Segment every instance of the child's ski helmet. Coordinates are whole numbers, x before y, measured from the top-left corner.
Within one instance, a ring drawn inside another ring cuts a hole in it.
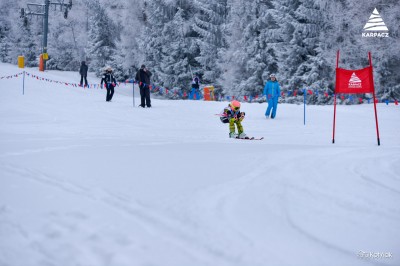
[[[232,101],[231,101],[230,105],[231,109],[235,110],[239,110],[241,105],[239,101],[235,100],[234,100]]]

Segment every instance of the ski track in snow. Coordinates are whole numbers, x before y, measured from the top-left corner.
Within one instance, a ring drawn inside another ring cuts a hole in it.
[[[64,150],[75,149],[79,147],[89,147],[89,145],[69,145],[71,146],[67,146],[49,147],[44,147],[37,149],[30,149],[17,152],[12,152],[0,154],[0,158],[2,157],[6,158],[10,156],[28,155],[30,154],[48,152],[60,150]]]
[[[377,164],[386,164],[389,160],[389,166],[394,166],[396,162],[398,163],[399,152],[397,151],[390,154],[376,158],[376,156],[370,156],[365,154],[362,159],[363,163],[361,166],[359,161],[351,162],[346,166],[347,173],[352,173],[347,175],[356,181],[354,181],[354,186],[364,185],[370,187],[368,183],[395,194],[394,197],[399,198],[398,191],[394,189],[376,181],[382,175],[377,175],[370,167],[372,166],[377,169],[396,169],[393,167],[376,167]],[[359,213],[359,216],[369,214],[373,208],[373,215],[381,217],[391,221],[395,228],[400,218],[400,208],[382,210],[379,207],[379,203],[372,200],[369,201],[367,206],[363,204],[351,197],[345,198],[334,195],[325,194],[321,192],[322,196],[328,199],[342,208],[352,212],[353,213]],[[335,244],[330,242],[323,238],[323,234],[316,234],[311,232],[306,228],[301,226],[300,220],[296,220],[290,212],[289,203],[284,209],[287,211],[287,218],[292,227],[311,240],[319,243],[329,249],[334,250],[354,259],[355,250],[344,249],[341,245],[344,243],[339,243]],[[343,164],[343,161],[339,158],[332,155],[329,159],[328,169],[334,169],[338,165]],[[389,265],[385,261],[369,260],[363,260],[360,264],[383,265]],[[385,174],[386,180],[389,178],[398,179],[398,174],[394,171],[390,171]],[[312,196],[318,195],[318,191],[311,191],[306,189],[304,192]],[[395,187],[399,187],[399,182],[396,184],[391,184]],[[375,174],[374,178],[369,176]],[[370,174],[364,173],[369,171]],[[316,159],[321,161],[321,158]],[[398,158],[394,160],[393,158]]]
[[[395,194],[400,195],[400,174],[394,170],[400,163],[400,161],[398,157],[399,153],[393,153],[393,156],[386,156],[385,158],[381,158],[377,161],[375,157],[370,157],[367,159],[365,164],[368,166],[368,170],[372,167],[376,168],[378,164],[382,164],[382,167],[379,167],[379,169],[384,169],[381,174],[388,178],[390,180],[391,178],[392,182],[388,185],[387,185],[379,181],[379,177],[371,177],[364,169],[366,168],[354,167],[351,171],[355,174],[360,176],[363,180],[367,181],[392,193],[397,193]]]
[[[1,165],[0,168],[11,174],[15,174],[24,178],[32,180],[46,186],[50,186],[68,193],[80,198],[80,200],[88,200],[106,205],[112,209],[118,211],[123,217],[133,221],[135,225],[140,227],[153,236],[163,240],[166,244],[175,246],[183,252],[199,260],[211,265],[216,262],[226,265],[238,264],[238,258],[234,257],[228,252],[229,250],[217,245],[212,245],[193,234],[192,228],[188,230],[181,230],[185,227],[175,220],[161,216],[160,213],[150,211],[150,208],[142,206],[122,196],[101,190],[94,190],[77,185],[65,180],[59,180],[53,176],[49,176],[35,170],[23,169],[9,165]],[[87,230],[79,230],[80,223],[84,222],[86,215],[82,213],[76,212],[71,215],[78,220],[73,224],[61,222],[63,224],[50,224],[49,227],[64,227],[68,231],[72,231],[76,234],[85,234]],[[41,243],[46,242],[46,238],[42,241],[33,240],[33,242],[28,244],[36,247],[34,248],[47,257],[53,257],[47,253]],[[55,238],[62,233],[48,231],[43,234],[51,239]],[[17,231],[23,232],[21,225],[12,225],[20,230]],[[102,232],[97,232],[95,238],[99,237]],[[26,233],[23,233],[24,238],[29,238]],[[60,243],[60,245],[65,245],[65,243]]]
[[[229,182],[198,191],[191,199],[182,199],[179,203],[175,203],[172,209],[176,217],[180,217],[180,219],[194,230],[199,227],[205,227],[201,231],[211,232],[205,235],[199,234],[198,238],[215,238],[219,239],[218,246],[222,246],[228,253],[238,254],[234,261],[236,261],[235,265],[264,265],[265,261],[271,254],[255,244],[251,237],[247,236],[246,233],[235,227],[231,221],[237,218],[231,213],[236,201],[246,187],[258,179],[263,173],[264,168],[254,170],[239,178]],[[255,250],[249,254],[244,253],[243,250]],[[260,256],[255,262],[254,258],[255,253]],[[260,255],[266,252],[268,254]]]
[[[250,185],[254,183],[265,184],[265,169],[271,166],[267,165],[251,172],[236,180],[198,192],[195,196],[191,195],[191,199],[185,199],[174,207],[174,215],[181,216],[182,221],[189,222],[194,228],[200,224],[213,225],[215,234],[224,235],[218,239],[225,239],[227,243],[234,241],[242,244],[229,249],[235,253],[241,253],[240,250],[248,250],[252,249],[257,250],[256,254],[261,254],[262,246],[257,246],[251,238],[243,231],[235,227],[231,222],[238,218],[231,212],[243,192]],[[287,225],[296,233],[302,236],[314,244],[325,248],[327,252],[345,256],[349,261],[353,261],[351,265],[389,265],[383,262],[367,260],[361,260],[355,257],[357,250],[351,250],[341,247],[339,243],[331,243],[328,239],[324,239],[322,235],[317,235],[301,225],[300,220],[297,220],[295,215],[291,214],[291,203],[290,195],[294,190],[307,194],[312,197],[317,193],[321,193],[321,197],[326,198],[330,201],[343,208],[356,212],[367,212],[366,208],[362,205],[354,205],[351,199],[342,199],[336,196],[295,186],[286,179],[282,180],[274,179],[283,189],[283,194],[279,199],[281,209]],[[244,257],[241,258],[242,265],[261,265],[266,261],[268,257],[274,257],[274,255],[268,253],[261,257],[259,262],[251,261],[251,254],[245,254],[250,258]],[[382,212],[377,209],[376,214],[393,220],[394,225],[400,218],[400,213],[397,209],[393,214]],[[294,162],[292,165],[286,165],[287,172],[296,171],[297,166]],[[285,257],[277,258],[273,258],[280,264],[286,265]],[[363,170],[354,164],[350,164],[348,169],[354,169]],[[332,168],[337,162],[331,160],[327,166]],[[355,177],[365,178],[364,176],[355,171]],[[380,158],[379,162],[391,158],[391,155],[387,158]],[[337,263],[326,261],[327,265],[334,265]],[[298,158],[294,157],[289,160],[296,162]],[[320,158],[315,162],[326,160],[327,158]],[[314,263],[309,265],[318,265],[318,261]],[[203,218],[209,216],[209,221]],[[394,172],[392,176],[396,176]]]

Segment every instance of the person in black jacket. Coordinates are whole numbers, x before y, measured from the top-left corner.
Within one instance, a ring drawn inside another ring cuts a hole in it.
[[[142,104],[138,105],[145,109],[145,103],[147,107],[151,107],[150,94],[150,78],[152,74],[145,66],[146,65],[142,65],[140,69],[137,73],[135,78],[137,82],[139,82],[140,93],[141,97],[141,103]]]
[[[102,76],[101,82],[101,86],[103,86],[103,81],[104,83],[104,85],[107,90],[106,101],[111,101],[112,98],[114,93],[114,88],[116,85],[116,80],[112,73],[112,68],[107,66],[106,71]]]
[[[85,85],[87,88],[88,84],[87,77],[88,67],[85,62],[86,61],[82,61],[81,64],[79,72],[81,76],[80,85],[81,87],[83,84],[83,78],[85,81]]]

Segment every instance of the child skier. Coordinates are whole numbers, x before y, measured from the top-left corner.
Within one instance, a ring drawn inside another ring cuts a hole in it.
[[[229,107],[224,108],[223,112],[221,115],[221,121],[224,123],[229,123],[229,131],[230,129],[229,137],[232,138],[239,138],[243,139],[248,138],[244,132],[241,122],[244,118],[245,117],[245,113],[244,112],[240,112],[240,102],[236,100],[234,100],[227,106]],[[238,130],[238,133],[235,132],[235,123]]]

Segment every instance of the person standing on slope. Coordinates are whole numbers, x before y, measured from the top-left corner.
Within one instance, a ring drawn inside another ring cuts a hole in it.
[[[104,83],[104,85],[107,90],[106,100],[107,102],[111,101],[112,98],[114,93],[114,89],[116,85],[116,80],[112,73],[112,68],[110,67],[106,67],[106,71],[102,76],[101,82],[101,86],[103,86],[103,81]]]
[[[85,87],[88,87],[87,75],[88,71],[88,66],[87,66],[85,61],[82,61],[81,64],[79,72],[81,76],[80,82],[80,86],[83,86],[83,79],[85,82]]]
[[[221,116],[221,121],[224,123],[229,123],[229,131],[230,129],[229,136],[231,138],[239,138],[243,139],[247,137],[247,136],[244,132],[243,127],[241,123],[245,116],[245,113],[240,111],[240,109],[241,105],[239,101],[235,100],[234,100],[227,106],[229,107],[224,108],[223,113]],[[235,123],[238,131],[238,133],[236,133]]]
[[[198,100],[200,99],[200,90],[199,92],[200,86],[200,81],[198,77],[196,75],[193,79],[192,84],[192,88],[189,97],[189,99],[193,100],[195,96],[195,99]]]
[[[145,108],[145,104],[149,109],[151,107],[150,94],[150,78],[152,74],[145,66],[146,65],[141,65],[140,69],[137,73],[135,78],[136,80],[139,84],[141,98],[141,102],[140,107]]]
[[[271,74],[270,76],[270,80],[268,80],[264,88],[264,90],[263,94],[266,95],[266,99],[268,102],[268,106],[265,113],[266,118],[270,117],[271,108],[272,110],[271,119],[274,119],[276,116],[278,101],[278,100],[280,96],[280,87],[278,82],[275,76],[275,74]]]

